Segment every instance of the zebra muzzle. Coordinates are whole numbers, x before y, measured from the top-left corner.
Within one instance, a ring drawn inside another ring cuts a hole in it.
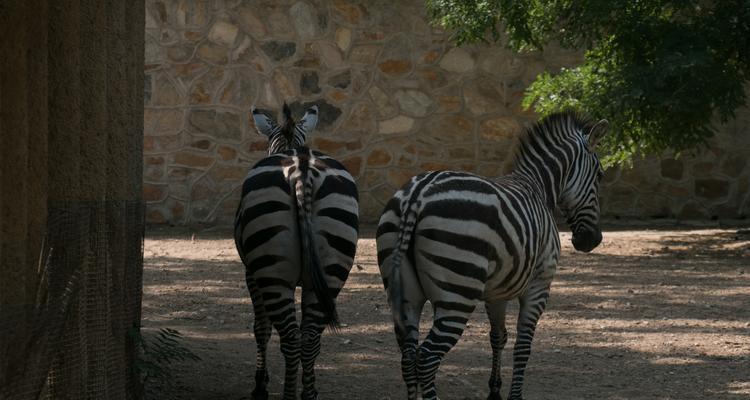
[[[586,252],[590,252],[600,244],[602,240],[602,234],[600,229],[592,230],[587,230],[579,230],[573,233],[572,239],[572,243],[575,249],[579,251]]]

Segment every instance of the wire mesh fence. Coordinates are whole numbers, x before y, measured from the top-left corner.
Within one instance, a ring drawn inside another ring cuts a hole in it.
[[[45,237],[40,251],[37,271],[38,281],[35,299],[24,304],[3,304],[0,308],[0,337],[5,348],[6,360],[0,360],[0,399],[122,399],[139,398],[141,391],[137,376],[131,367],[135,356],[134,345],[127,332],[139,324],[141,310],[144,221],[143,203],[139,201],[105,201],[101,202],[70,202],[49,205]]]

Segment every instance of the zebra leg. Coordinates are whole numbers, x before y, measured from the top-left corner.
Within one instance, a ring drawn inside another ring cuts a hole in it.
[[[395,330],[397,341],[402,354],[401,366],[402,372],[402,376],[407,388],[407,400],[416,400],[418,395],[418,387],[419,382],[417,370],[417,359],[419,332],[419,324],[421,312],[425,302],[423,298],[421,301],[404,304],[403,309],[405,320],[403,325],[404,331],[399,330],[397,326]]]
[[[460,310],[449,310],[433,304],[435,308],[433,325],[428,335],[419,347],[417,363],[417,369],[423,400],[438,400],[437,392],[434,380],[442,359],[449,350],[455,345],[465,329],[468,319],[477,304],[463,305]]]
[[[503,349],[507,342],[507,330],[505,325],[506,309],[507,302],[503,300],[484,303],[491,326],[490,335],[490,340],[493,353],[492,368],[489,383],[490,392],[487,400],[502,400],[501,391],[502,384],[501,373],[501,354]]]
[[[325,328],[324,316],[323,312],[319,309],[317,300],[312,289],[303,289],[302,298],[302,329],[301,340],[302,382],[303,388],[301,398],[303,400],[318,400],[318,393],[315,387],[315,362],[320,352],[320,343],[321,335]]]
[[[254,313],[254,332],[257,348],[256,362],[255,383],[255,387],[252,393],[252,400],[266,400],[268,397],[267,385],[269,380],[266,363],[267,345],[271,335],[271,323],[266,313],[261,294],[253,278],[247,277],[246,281],[253,305]]]
[[[284,400],[295,400],[296,396],[297,374],[300,361],[300,330],[296,318],[294,287],[284,287],[274,286],[267,291],[268,296],[277,301],[274,305],[266,304],[266,310],[271,322],[278,333],[280,337],[280,348],[285,360]]]
[[[538,280],[534,280],[528,289],[519,299],[519,314],[517,324],[517,335],[514,347],[513,360],[513,374],[509,398],[509,400],[519,400],[523,399],[522,390],[523,386],[524,374],[531,351],[531,346],[535,330],[537,323],[543,312],[549,296],[550,280],[544,281]]]

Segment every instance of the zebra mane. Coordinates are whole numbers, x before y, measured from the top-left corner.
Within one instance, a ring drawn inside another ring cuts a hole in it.
[[[526,127],[520,137],[520,145],[516,148],[515,155],[515,164],[517,165],[528,151],[529,147],[540,144],[546,146],[553,142],[584,140],[587,133],[596,125],[596,121],[586,114],[570,110],[550,114],[529,127]],[[579,131],[583,134],[579,136],[577,133]]]
[[[570,150],[576,148],[576,143],[580,143],[582,147],[588,149],[586,136],[597,123],[585,114],[572,111],[564,111],[547,116],[525,130],[520,137],[520,144],[516,149],[514,171],[530,177],[535,175],[538,182],[547,184],[540,188],[544,193],[548,205],[552,208],[556,207],[557,198],[561,190],[562,179],[573,161],[566,154],[565,148]]]

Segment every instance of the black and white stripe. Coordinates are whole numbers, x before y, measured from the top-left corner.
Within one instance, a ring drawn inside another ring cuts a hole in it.
[[[254,332],[258,349],[253,399],[264,399],[268,397],[267,385],[266,350],[273,326],[279,334],[285,362],[284,400],[296,399],[297,367],[301,360],[303,371],[302,399],[318,399],[315,387],[314,363],[320,351],[320,336],[326,325],[336,328],[338,324],[335,301],[347,278],[353,263],[358,233],[358,193],[353,179],[342,164],[332,158],[303,146],[306,137],[316,125],[318,108],[312,106],[298,123],[293,122],[290,109],[284,104],[284,124],[280,126],[264,114],[253,108],[253,115],[258,131],[269,138],[269,157],[262,159],[249,171],[242,188],[242,196],[235,220],[235,243],[246,270],[246,280],[254,308]],[[296,322],[295,291],[296,286],[302,286],[302,316],[301,325]]]
[[[409,399],[416,399],[420,389],[424,399],[437,399],[434,379],[442,358],[458,341],[472,312],[480,302],[484,302],[491,325],[490,339],[493,351],[489,399],[501,399],[500,354],[507,340],[505,321],[506,301],[518,299],[520,307],[513,358],[513,375],[509,399],[521,399],[523,379],[536,325],[545,307],[560,252],[559,234],[553,216],[554,208],[560,207],[572,229],[575,249],[591,252],[600,242],[598,188],[602,173],[600,162],[593,150],[595,143],[606,132],[607,122],[594,123],[571,113],[550,115],[522,135],[514,172],[492,181],[469,173],[446,171],[424,173],[413,178],[397,192],[387,205],[380,220],[377,233],[378,262],[393,312],[397,340],[402,352],[402,371]],[[432,328],[423,342],[419,345],[419,319],[423,305],[429,299],[434,310]]]

